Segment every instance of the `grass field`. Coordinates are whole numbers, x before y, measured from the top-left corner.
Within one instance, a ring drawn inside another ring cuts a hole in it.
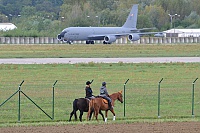
[[[117,119],[125,120],[141,121],[147,119],[157,119],[157,115],[158,83],[162,77],[164,79],[161,84],[161,110],[160,114],[162,119],[175,120],[173,119],[191,118],[192,97],[192,83],[200,74],[199,63],[177,63],[149,64],[125,64],[121,63],[111,64],[98,64],[90,63],[88,64],[77,64],[71,65],[67,64],[29,65],[10,65],[0,64],[1,81],[0,86],[0,104],[11,95],[18,90],[18,86],[24,79],[25,81],[22,86],[22,91],[27,95],[44,110],[51,116],[52,110],[52,86],[56,79],[58,81],[55,90],[55,121],[65,121],[69,119],[69,114],[72,110],[72,101],[76,98],[85,96],[84,86],[86,81],[94,79],[92,86],[94,95],[98,95],[100,86],[102,81],[106,81],[108,85],[108,90],[110,94],[123,89],[124,82],[128,79],[130,79],[126,86],[126,115],[124,118],[124,105],[116,101],[115,110]],[[21,94],[21,121],[26,122],[51,121],[48,117],[26,98]],[[18,116],[18,94],[0,108],[1,115],[0,119],[0,123],[17,122]],[[199,87],[200,83],[197,79],[195,91],[195,116],[194,120],[200,121],[200,96],[199,98],[200,91]],[[113,119],[111,113],[109,113],[109,119]],[[85,122],[86,115],[84,114],[83,118]]]
[[[154,45],[133,45],[129,44],[125,45],[118,45],[114,44],[110,45],[98,45],[100,44],[92,45],[84,45],[80,44],[75,45],[71,45],[65,44],[67,45],[0,45],[0,58],[76,58],[101,58],[114,58],[123,57],[158,57],[156,56],[165,57],[173,57],[177,56],[182,57],[199,57],[200,55],[200,44],[183,44],[163,45],[158,45],[160,44]]]
[[[124,105],[116,101],[115,110],[117,119],[130,122],[133,121],[139,122],[148,120],[149,121],[157,120],[158,106],[158,82],[163,78],[164,78],[161,84],[161,101],[160,110],[161,120],[166,121],[183,121],[183,119],[187,121],[200,121],[200,96],[199,98],[200,90],[199,88],[200,84],[199,80],[196,81],[195,87],[195,102],[194,106],[195,118],[191,118],[192,100],[192,82],[199,77],[200,69],[199,70],[200,63],[156,63],[127,64],[120,62],[115,64],[107,63],[109,64],[96,63],[91,62],[87,64],[48,64],[36,65],[38,64],[28,65],[0,64],[0,104],[6,100],[10,96],[17,91],[20,83],[24,80],[21,90],[27,95],[46,112],[51,116],[52,112],[52,86],[55,81],[58,80],[55,89],[55,121],[65,121],[69,119],[69,114],[72,110],[72,102],[75,98],[84,97],[85,93],[84,89],[86,81],[94,79],[92,86],[94,95],[98,95],[100,86],[102,81],[106,81],[108,85],[108,90],[110,94],[124,89],[124,83],[128,78],[129,80],[126,86],[126,115],[124,118]],[[199,57],[200,49],[200,44],[178,44],[176,45],[0,45],[0,58],[60,58],[64,58],[83,57],[87,58],[96,57],[109,58],[116,57],[156,57],[160,56],[165,57],[181,56],[186,57]],[[51,120],[22,94],[21,95],[21,121],[26,123],[51,122]],[[17,122],[18,116],[18,94],[17,94],[0,108],[0,127],[6,123],[13,123]],[[109,122],[112,118],[111,112],[109,113]],[[83,118],[85,122],[86,115],[84,114]]]

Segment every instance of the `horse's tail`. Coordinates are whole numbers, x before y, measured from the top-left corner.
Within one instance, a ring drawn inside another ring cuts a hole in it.
[[[70,122],[73,115],[74,115],[76,120],[77,118],[76,112],[78,108],[77,105],[78,98],[77,100],[76,98],[73,102],[73,109],[71,113],[70,112],[70,116],[69,120]]]
[[[78,99],[75,99],[73,102],[73,109],[74,111],[77,110],[77,105]]]

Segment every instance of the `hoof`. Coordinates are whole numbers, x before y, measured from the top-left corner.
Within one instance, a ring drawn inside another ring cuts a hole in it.
[[[115,121],[116,117],[114,115],[113,117],[113,121]]]

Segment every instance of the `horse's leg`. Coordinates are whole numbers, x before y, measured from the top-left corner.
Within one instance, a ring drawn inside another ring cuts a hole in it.
[[[116,118],[115,114],[114,109],[109,110],[112,112],[113,116],[113,122]]]
[[[69,122],[70,122],[73,115],[74,113],[74,109],[70,114]]]
[[[95,110],[91,110],[89,116],[90,114],[89,119],[90,120],[91,120],[92,114],[94,111]],[[93,114],[93,116],[94,116],[94,115]]]
[[[77,115],[75,109],[74,112],[75,119],[77,122]]]
[[[108,110],[106,110],[105,113],[105,122],[107,122],[107,120]]]
[[[97,108],[94,110],[96,119],[98,122],[98,117],[99,109]]]
[[[80,110],[80,114],[79,118],[82,123],[82,118],[83,112],[84,111]]]
[[[69,120],[70,122],[73,115],[75,116],[75,120],[77,120],[77,116],[76,111],[78,110],[73,110],[70,114],[70,118]]]
[[[103,119],[104,122],[105,120],[103,113],[102,113],[100,109],[99,112],[101,115]]]
[[[91,119],[91,115],[92,113],[91,109],[89,109],[87,115],[87,121]]]
[[[73,110],[70,114],[70,118],[69,121],[71,121],[71,117],[73,116],[74,113],[75,119],[76,120],[77,120],[77,116],[76,111],[78,110],[77,103],[78,99],[75,99],[73,102]]]

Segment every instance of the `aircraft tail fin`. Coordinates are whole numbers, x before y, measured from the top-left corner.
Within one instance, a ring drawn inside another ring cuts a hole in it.
[[[130,16],[128,16],[126,21],[122,27],[127,28],[136,28],[137,22],[138,8],[138,4],[137,4],[133,5],[133,6],[129,15]]]

